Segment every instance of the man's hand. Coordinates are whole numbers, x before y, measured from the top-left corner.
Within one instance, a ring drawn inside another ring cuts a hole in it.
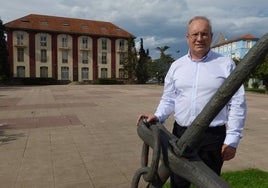
[[[223,161],[227,161],[233,159],[235,156],[236,152],[236,148],[233,147],[225,144],[222,146],[222,155]]]
[[[150,122],[158,121],[158,119],[155,115],[151,114],[142,114],[138,117],[137,122],[137,127],[138,125],[138,124],[140,120],[140,119],[145,118],[147,119],[145,120],[149,123]]]

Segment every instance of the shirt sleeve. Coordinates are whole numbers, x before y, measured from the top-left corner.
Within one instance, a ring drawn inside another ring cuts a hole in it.
[[[244,128],[246,116],[247,109],[245,93],[244,86],[242,85],[234,95],[231,99],[228,104],[228,113],[227,128],[226,137],[224,143],[231,146],[236,148],[238,146],[239,142],[242,137],[242,132]],[[234,69],[235,65],[231,68]]]
[[[165,78],[164,88],[163,90],[163,94],[156,111],[154,115],[158,117],[160,123],[164,123],[171,113],[174,112],[175,104],[175,95],[176,97],[174,84],[171,74],[172,76],[172,69],[170,69],[167,74]]]

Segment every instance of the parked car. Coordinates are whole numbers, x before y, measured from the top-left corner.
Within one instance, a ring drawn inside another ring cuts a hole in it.
[[[158,83],[158,79],[154,77],[154,78],[147,79],[149,80],[145,83],[149,84],[153,84]]]

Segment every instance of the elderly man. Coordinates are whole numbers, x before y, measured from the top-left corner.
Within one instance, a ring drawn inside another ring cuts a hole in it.
[[[175,121],[172,133],[179,138],[202,110],[207,103],[230,74],[234,70],[235,66],[234,62],[230,59],[210,50],[213,35],[211,25],[208,18],[201,16],[196,16],[189,21],[186,39],[189,47],[189,53],[173,62],[166,76],[165,81],[163,94],[156,111],[154,114],[140,114],[139,119],[143,117],[147,118],[147,122],[158,121],[162,123],[168,118],[170,114],[174,112],[174,117]],[[211,123],[205,132],[199,148],[196,148],[199,156],[204,162],[208,166],[220,176],[223,161],[231,160],[235,156],[237,147],[241,138],[246,116],[246,109],[245,92],[242,85],[240,88],[225,107],[218,114]],[[189,188],[191,183],[175,174],[171,174],[171,188]]]

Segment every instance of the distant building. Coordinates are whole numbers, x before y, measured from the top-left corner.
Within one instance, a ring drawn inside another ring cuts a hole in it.
[[[231,57],[230,58],[239,60],[243,58],[258,40],[260,38],[257,38],[251,35],[252,34],[248,34],[240,37],[235,38],[230,40],[226,40],[222,41],[215,45],[211,47],[212,50],[221,54],[227,57]],[[249,79],[247,87],[252,88],[254,87],[254,83],[257,83],[262,86],[262,81],[258,80],[260,79],[250,78],[252,79]]]
[[[135,36],[115,25],[109,22],[88,20],[60,17],[43,15],[31,14],[5,24],[7,31],[7,40],[9,56],[9,62],[13,78],[20,78],[27,77],[36,78],[41,77],[54,78],[58,80],[83,81],[93,81],[99,78],[108,78],[119,79],[124,77],[124,74],[122,62],[128,51],[128,39],[135,38]]]
[[[227,57],[238,59],[242,59],[249,50],[258,40],[259,39],[249,34],[239,37],[235,38],[234,39],[221,41],[217,44],[213,45],[211,48],[212,50],[221,54]]]

